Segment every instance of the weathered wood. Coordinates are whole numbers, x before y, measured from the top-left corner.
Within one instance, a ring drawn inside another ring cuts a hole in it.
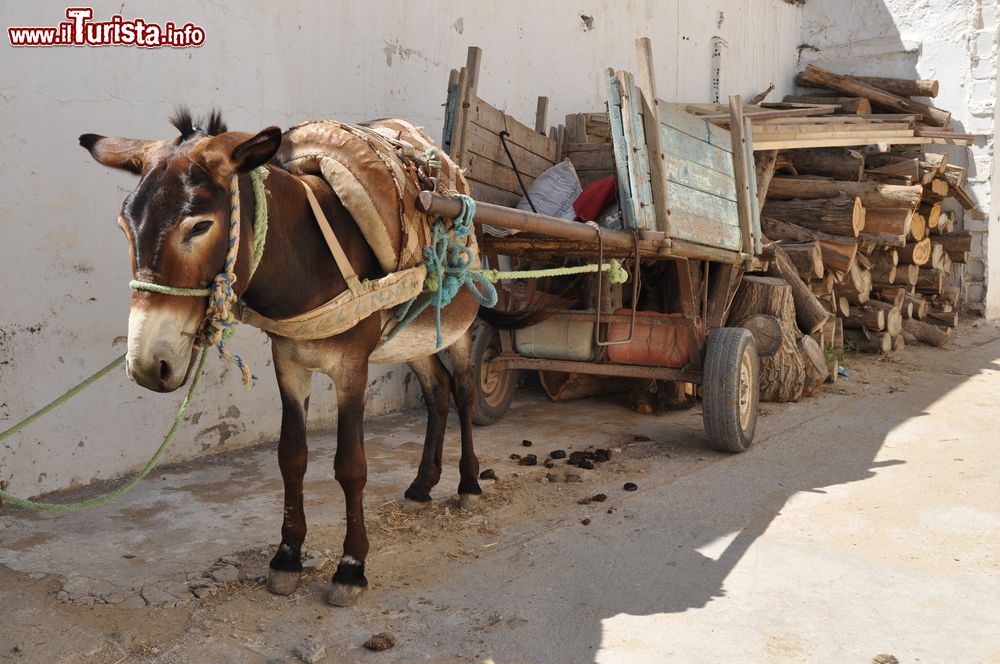
[[[803,280],[820,279],[824,276],[824,268],[822,251],[818,242],[814,241],[805,243],[781,243],[780,246],[794,265]]]
[[[646,37],[637,39],[635,43],[637,58],[639,65],[639,84],[645,136],[649,162],[652,197],[656,215],[656,229],[665,233],[667,237],[672,237],[671,207],[667,183],[666,153],[664,149],[660,128],[652,53],[650,40]]]
[[[798,400],[802,393],[805,381],[805,367],[801,356],[798,351],[794,306],[791,287],[784,279],[771,277],[745,276],[732,304],[729,320],[742,320],[754,314],[765,314],[779,319],[782,332],[782,343],[773,356],[760,358],[760,400],[782,402]]]
[[[865,98],[861,97],[841,97],[816,95],[812,96],[802,96],[788,95],[784,97],[784,101],[790,103],[823,104],[836,104],[838,108],[837,112],[847,114],[868,114],[872,113],[871,103]]]
[[[913,212],[913,206],[907,207],[881,208],[877,207],[865,208],[865,233],[886,233],[897,236],[908,236],[911,231]]]
[[[820,386],[827,380],[828,370],[823,350],[813,337],[804,334],[798,341],[798,352],[803,362],[805,373],[802,396],[807,397],[812,396]]]
[[[912,264],[920,266],[924,265],[930,260],[932,246],[930,238],[925,238],[917,242],[910,242],[904,247],[897,249],[898,255],[898,262],[904,264]]]
[[[854,263],[856,258],[858,246],[854,238],[833,235],[810,229],[783,221],[767,218],[762,218],[762,228],[765,236],[771,240],[784,240],[794,242],[806,242],[814,240],[819,242],[825,267],[839,270],[845,273]]]
[[[787,201],[767,200],[763,210],[765,216],[834,235],[857,237],[866,224],[865,210],[859,197],[839,197],[798,201]]]
[[[802,74],[802,81],[806,84],[838,91],[847,95],[866,97],[873,103],[902,112],[921,113],[925,123],[946,128],[950,123],[951,114],[941,109],[881,90],[852,77],[834,73],[809,64]]]
[[[935,241],[940,243],[943,248],[949,255],[953,253],[958,254],[971,251],[972,245],[972,234],[967,231],[958,231],[935,238]]]
[[[757,198],[758,210],[762,210],[766,200],[770,186],[773,179],[778,159],[779,150],[770,150],[757,153],[755,156],[755,171],[757,186]]]
[[[900,248],[906,246],[906,236],[901,234],[895,234],[883,232],[864,232],[859,235],[857,240],[862,250],[866,253],[870,253],[876,249],[882,247],[891,247]]]
[[[549,99],[545,96],[540,96],[537,98],[536,107],[535,131],[544,135],[546,131],[547,121],[546,123]]]
[[[839,181],[861,181],[865,166],[865,157],[859,151],[842,148],[813,148],[807,149],[790,150],[787,154],[793,168],[800,175],[816,175],[832,177]]]
[[[938,347],[946,345],[951,336],[952,328],[943,328],[939,326],[917,320],[912,319],[903,321],[903,330],[919,342]]]
[[[917,292],[935,294],[940,293],[942,288],[944,274],[940,269],[926,268],[920,268],[918,278],[915,285]]]
[[[873,282],[877,284],[884,283],[893,284],[896,277],[896,266],[889,264],[881,264],[874,267],[871,271],[871,275]]]
[[[937,97],[939,90],[939,82],[935,80],[919,80],[883,77],[855,76],[855,78],[871,86],[901,97]]]
[[[957,327],[959,319],[959,314],[955,311],[948,312],[938,311],[930,311],[927,315],[927,321],[931,323],[941,325],[952,328]]]
[[[755,314],[736,322],[735,326],[742,327],[750,331],[756,343],[759,357],[771,357],[781,349],[783,333],[780,320],[772,315],[764,314]]]
[[[875,331],[880,331],[885,329],[885,313],[880,309],[873,308],[865,305],[852,308],[850,315],[844,319],[844,327],[848,329],[867,329]]]
[[[859,330],[845,329],[844,332],[845,343],[852,347],[859,352],[870,353],[890,353],[892,346],[892,340],[890,335],[885,332],[872,332],[865,330]]]
[[[800,329],[806,334],[811,334],[822,327],[830,315],[809,288],[800,277],[797,269],[783,249],[778,245],[771,245],[773,252],[773,258],[770,262],[768,273],[773,276],[779,276],[787,282],[791,288],[795,307],[795,319]]]
[[[768,191],[768,198],[778,200],[832,198],[842,196],[858,196],[865,208],[881,208],[912,207],[920,202],[923,191],[921,185],[910,186],[888,185],[875,182],[834,181],[798,178],[776,177],[771,182]]]

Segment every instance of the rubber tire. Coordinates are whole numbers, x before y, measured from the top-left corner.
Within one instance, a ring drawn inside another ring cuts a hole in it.
[[[471,352],[471,363],[475,388],[472,416],[473,424],[480,426],[487,426],[500,421],[505,415],[514,399],[518,381],[518,370],[508,370],[502,377],[496,390],[489,394],[483,394],[483,374],[489,359],[501,353],[501,345],[499,331],[491,325],[481,322],[474,334]]]
[[[725,327],[710,332],[707,344],[703,378],[703,418],[704,428],[710,444],[716,450],[735,453],[743,452],[749,449],[753,442],[758,414],[760,366],[756,345],[752,333],[742,328]],[[744,427],[741,421],[739,401],[740,397],[741,363],[748,353],[751,367],[748,426]]]

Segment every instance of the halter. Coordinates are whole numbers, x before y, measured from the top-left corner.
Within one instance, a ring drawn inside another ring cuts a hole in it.
[[[130,288],[168,295],[191,297],[209,297],[205,318],[196,338],[196,345],[215,345],[222,358],[237,365],[241,371],[244,384],[249,387],[257,380],[240,356],[231,354],[225,349],[224,338],[231,336],[238,320],[233,310],[239,299],[233,288],[237,280],[235,268],[239,247],[241,214],[239,192],[238,175],[232,174],[229,182],[230,204],[230,217],[228,247],[223,269],[214,279],[210,288],[180,288],[134,279],[129,282]],[[249,285],[263,255],[268,225],[267,191],[264,182],[270,173],[263,165],[250,172],[254,194],[255,212],[253,225],[254,233],[250,273],[248,279]]]

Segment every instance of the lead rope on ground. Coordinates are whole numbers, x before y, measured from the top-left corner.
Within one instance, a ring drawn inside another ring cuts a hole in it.
[[[202,349],[192,381],[169,430],[164,437],[159,447],[142,469],[121,486],[108,493],[87,500],[67,503],[56,503],[33,501],[19,497],[0,489],[0,506],[7,503],[31,510],[55,512],[70,512],[107,504],[132,489],[151,472],[170,444],[190,405],[193,396],[202,376],[208,353],[207,346]],[[61,405],[108,373],[124,361],[126,355],[122,355],[76,386],[11,427],[0,433],[0,442]]]

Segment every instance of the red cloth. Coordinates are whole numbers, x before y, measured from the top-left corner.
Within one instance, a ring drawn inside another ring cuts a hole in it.
[[[593,221],[608,204],[615,199],[617,192],[617,178],[614,174],[605,178],[592,182],[585,187],[573,203],[574,210],[578,218],[584,221]]]

